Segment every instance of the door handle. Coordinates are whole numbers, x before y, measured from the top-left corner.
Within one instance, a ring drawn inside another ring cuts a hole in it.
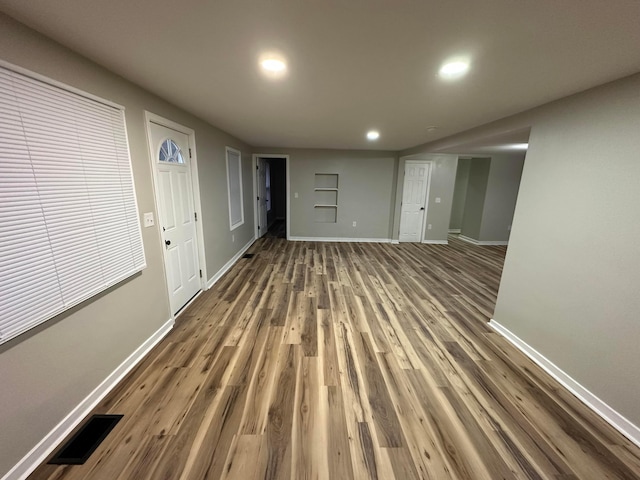
[[[422,211],[426,209],[423,207],[420,208],[421,212]]]
[[[165,245],[168,246],[172,243],[171,242],[170,240],[165,240]]]

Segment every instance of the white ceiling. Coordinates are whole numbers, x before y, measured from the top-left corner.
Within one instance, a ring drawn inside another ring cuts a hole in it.
[[[0,0],[0,10],[102,65],[255,146],[403,149],[434,140],[526,109],[640,71],[640,0],[493,0],[489,1],[427,0]],[[276,50],[288,59],[288,77],[278,81],[264,79],[258,68],[258,57],[267,50]],[[470,55],[472,66],[469,75],[455,83],[446,83],[435,75],[442,62],[452,55]],[[382,134],[376,143],[366,141],[365,132],[374,127]],[[433,134],[425,130],[432,124],[441,127]]]

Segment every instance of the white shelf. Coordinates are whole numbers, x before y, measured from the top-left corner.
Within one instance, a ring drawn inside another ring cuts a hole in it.
[[[336,188],[316,188],[313,190],[318,191],[336,191],[337,193],[338,189]]]

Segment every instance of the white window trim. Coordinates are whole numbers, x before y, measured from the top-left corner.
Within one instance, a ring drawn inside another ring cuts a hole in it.
[[[229,219],[230,231],[232,231],[243,225],[245,221],[244,212],[244,202],[243,197],[244,193],[242,175],[242,152],[231,147],[225,147],[225,162],[227,177],[227,193],[228,199]],[[240,203],[241,220],[235,224],[232,223],[232,217],[231,206],[232,202],[231,197],[231,187],[229,167],[229,153],[234,153],[238,155],[239,171]]]

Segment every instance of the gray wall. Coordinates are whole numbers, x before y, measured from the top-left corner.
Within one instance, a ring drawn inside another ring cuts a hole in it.
[[[396,179],[395,208],[393,219],[393,240],[398,240],[399,236],[401,203],[404,180],[404,164],[406,160],[424,160],[432,162],[429,197],[427,207],[427,224],[431,224],[432,228],[425,230],[425,236],[424,241],[447,241],[452,206],[457,164],[457,155],[445,154],[430,155],[419,154],[411,156],[406,156],[399,159]],[[441,202],[436,204],[436,198],[440,198]]]
[[[291,237],[334,237],[376,239],[389,239],[393,211],[395,170],[397,161],[395,154],[387,152],[311,149],[255,148],[255,154],[281,153],[290,155],[291,219]],[[339,183],[337,223],[315,223],[314,218],[314,204],[315,200],[314,183],[316,173],[339,174]],[[352,226],[353,221],[357,221],[357,227]],[[299,198],[294,198],[297,191]]]
[[[640,177],[640,73],[632,76],[442,140],[411,149],[407,153],[442,151],[480,139],[531,126],[531,134],[494,318],[633,423],[640,426],[640,383],[638,379],[640,324],[637,317],[640,310],[640,249],[637,244],[640,233],[640,189],[637,182]]]
[[[462,227],[462,222],[466,197],[469,174],[470,162],[471,159],[467,158],[459,158],[457,168],[453,195],[451,216],[449,226],[449,230],[460,230]]]
[[[491,165],[491,159],[487,158],[473,158],[470,163],[469,175],[462,222],[461,235],[474,239],[479,240],[483,218],[484,206],[487,190],[489,176]]]
[[[142,233],[148,267],[140,274],[35,329],[0,347],[0,433],[0,477],[11,468],[119,365],[170,318],[163,268],[160,234],[157,228],[143,228]],[[125,106],[136,193],[140,212],[155,211],[150,165],[143,114],[145,109],[168,118],[195,130],[201,188],[202,211],[208,273],[210,277],[253,237],[251,173],[248,147],[236,139],[114,75],[5,16],[0,13],[0,58]],[[224,154],[225,144],[243,151],[245,198],[245,225],[234,231],[235,244],[229,231]]]
[[[484,241],[508,241],[517,199],[524,162],[524,153],[507,155],[492,155],[482,215],[482,222],[479,237],[472,237]]]

